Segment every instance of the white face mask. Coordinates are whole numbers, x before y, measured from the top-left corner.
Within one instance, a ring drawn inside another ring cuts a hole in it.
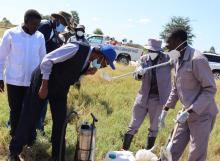
[[[180,52],[186,49],[186,47],[180,50],[181,51],[176,50],[187,41],[187,40],[183,42],[175,48],[175,49],[168,52],[165,52],[163,53],[169,55],[170,59],[175,60],[177,60],[180,56]]]
[[[155,60],[157,58],[158,54],[159,53],[152,52],[150,52],[148,53],[151,59],[151,60]]]
[[[92,67],[98,69],[100,69],[101,65],[101,62],[99,65],[98,60],[99,59],[94,59],[92,62]]]
[[[84,32],[82,31],[77,31],[76,33],[78,37],[80,37],[84,36]]]

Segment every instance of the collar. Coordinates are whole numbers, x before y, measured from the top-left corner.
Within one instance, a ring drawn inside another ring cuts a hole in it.
[[[184,51],[183,61],[185,61],[189,60],[190,56],[190,48],[191,47],[187,46],[185,52]]]

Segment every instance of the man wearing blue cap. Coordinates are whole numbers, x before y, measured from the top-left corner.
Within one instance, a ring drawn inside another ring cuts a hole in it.
[[[61,140],[61,133],[64,123],[66,117],[67,107],[67,96],[70,86],[77,82],[80,76],[84,74],[95,74],[97,69],[107,67],[105,66],[110,65],[112,69],[116,69],[113,63],[116,57],[116,53],[113,48],[109,45],[104,45],[99,48],[94,48],[84,43],[80,42],[75,42],[66,44],[46,55],[43,60],[41,64],[35,70],[32,74],[31,84],[29,92],[29,97],[26,103],[25,108],[22,112],[22,116],[19,123],[20,133],[16,133],[15,137],[12,140],[9,148],[11,153],[18,156],[21,152],[23,146],[31,142],[33,142],[36,135],[35,129],[36,121],[38,120],[40,108],[46,99],[48,99],[50,104],[53,124],[52,129],[52,135],[51,139],[52,143],[52,160],[57,161],[59,157],[59,152]],[[62,156],[62,161],[65,161],[65,139],[63,139]]]

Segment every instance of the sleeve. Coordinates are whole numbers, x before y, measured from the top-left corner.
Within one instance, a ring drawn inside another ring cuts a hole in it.
[[[217,90],[215,82],[211,69],[207,60],[207,59],[201,56],[202,57],[193,60],[193,71],[194,75],[199,82],[201,86],[201,90],[200,93],[197,98],[191,106],[192,110],[198,114],[201,114],[205,109],[209,107],[210,102],[213,101]]]
[[[179,100],[177,92],[176,84],[175,77],[174,79],[171,91],[167,101],[165,105],[165,107],[171,108],[174,109],[178,100]]]
[[[2,40],[0,44],[0,80],[3,80],[3,73],[5,62],[6,59],[10,52],[10,50],[11,44],[10,46],[11,39],[10,41],[11,37],[8,31],[6,31],[3,36]]]
[[[42,34],[42,39],[40,48],[39,52],[40,62],[41,62],[46,54],[46,50],[45,39],[44,40],[43,36]]]
[[[79,48],[79,45],[77,44],[67,43],[69,44],[64,45],[57,49],[49,53],[44,57],[40,66],[41,72],[43,74],[43,78],[41,79],[49,80],[49,77],[51,73],[53,65],[54,64],[66,61],[67,60],[75,55]]]

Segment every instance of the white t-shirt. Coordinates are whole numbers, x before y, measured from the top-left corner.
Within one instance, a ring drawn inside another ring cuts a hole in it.
[[[5,32],[3,36],[2,41],[0,45],[0,80],[3,80],[3,72],[5,74],[5,83],[18,86],[30,86],[31,73],[33,72],[33,71],[41,62],[46,53],[45,41],[44,38],[43,34],[38,31],[37,31],[32,35],[30,35],[24,32],[21,26],[17,26],[6,31]],[[3,71],[5,67],[5,73]]]

